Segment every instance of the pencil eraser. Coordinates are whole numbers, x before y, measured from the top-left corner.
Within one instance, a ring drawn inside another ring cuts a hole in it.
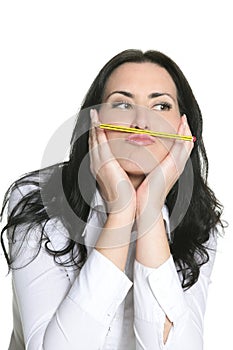
[[[194,135],[193,137],[193,142],[197,141],[196,140],[196,137]]]

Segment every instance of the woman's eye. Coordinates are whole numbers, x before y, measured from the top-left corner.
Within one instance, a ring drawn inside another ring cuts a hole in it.
[[[127,109],[131,109],[132,107],[133,106],[129,103],[127,102],[114,102],[113,104],[112,102],[112,107],[114,108]]]
[[[172,107],[172,105],[168,103],[159,103],[155,105],[154,104],[153,109],[160,111],[169,111]]]

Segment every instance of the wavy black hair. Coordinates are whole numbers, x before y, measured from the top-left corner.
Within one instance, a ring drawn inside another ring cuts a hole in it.
[[[96,184],[90,170],[90,162],[88,154],[88,142],[90,122],[89,108],[101,104],[107,80],[113,71],[122,64],[129,62],[139,63],[152,62],[166,69],[176,85],[179,107],[181,115],[186,113],[191,131],[197,138],[188,163],[183,172],[179,181],[172,188],[166,199],[166,203],[171,214],[175,209],[176,215],[171,215],[172,240],[170,242],[171,251],[178,270],[182,277],[182,287],[185,289],[190,287],[197,281],[201,266],[209,260],[209,256],[206,244],[211,234],[218,224],[222,225],[221,219],[222,207],[207,184],[208,168],[208,161],[202,138],[202,117],[200,109],[187,80],[177,64],[166,55],[158,51],[151,50],[144,53],[139,50],[125,50],[114,57],[102,68],[92,84],[82,104],[72,136],[69,160],[26,175],[14,183],[7,192],[3,203],[2,214],[12,192],[17,189],[22,192],[23,186],[31,185],[31,190],[22,196],[8,215],[8,221],[1,233],[1,242],[9,267],[13,269],[13,262],[15,258],[8,254],[4,242],[3,235],[5,231],[10,231],[11,235],[7,238],[14,240],[17,233],[16,228],[21,225],[24,229],[24,238],[33,232],[33,228],[40,227],[40,239],[38,243],[38,254],[43,240],[46,240],[45,246],[48,253],[53,255],[58,263],[82,267],[87,258],[87,250],[83,241],[82,234],[86,224],[90,210],[90,204],[96,189]],[[59,219],[67,230],[70,236],[65,247],[59,250],[52,250],[49,246],[49,239],[46,235],[46,225],[52,219]],[[191,198],[186,198],[187,188],[190,184],[190,168],[193,176]],[[59,256],[68,254],[70,258],[65,262],[59,262]]]

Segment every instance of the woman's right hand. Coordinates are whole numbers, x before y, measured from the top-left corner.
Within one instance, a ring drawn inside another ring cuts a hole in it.
[[[112,153],[104,130],[99,128],[98,125],[100,124],[97,111],[95,109],[91,109],[90,113],[91,119],[91,126],[89,139],[90,161],[91,172],[96,179],[99,186],[99,190],[107,205],[108,214],[117,214],[120,219],[122,215],[134,221],[136,209],[136,192],[128,176]]]

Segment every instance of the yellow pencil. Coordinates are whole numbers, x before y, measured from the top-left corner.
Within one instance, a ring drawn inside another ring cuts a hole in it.
[[[130,133],[140,134],[144,134],[152,136],[166,138],[170,138],[187,141],[191,141],[195,142],[196,141],[196,137],[194,136],[190,136],[175,134],[168,133],[162,132],[155,132],[155,131],[139,129],[135,128],[131,128],[123,126],[114,125],[110,124],[101,124],[98,126],[102,129],[110,130],[114,131],[118,131]]]

